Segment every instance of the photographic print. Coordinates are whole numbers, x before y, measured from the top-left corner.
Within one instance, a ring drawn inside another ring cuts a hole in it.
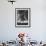
[[[16,12],[15,15],[15,26],[18,27],[30,27],[30,15],[31,17],[30,12],[30,8],[16,8],[15,11]]]

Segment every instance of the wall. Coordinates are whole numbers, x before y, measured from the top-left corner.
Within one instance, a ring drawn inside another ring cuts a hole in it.
[[[28,33],[31,35],[31,39],[39,41],[42,40],[44,40],[42,41],[46,40],[46,35],[45,37],[46,33],[46,20],[45,22],[46,18],[46,5],[45,7],[46,3],[45,4],[46,1],[44,0],[17,0],[16,3],[13,4],[13,5],[9,2],[6,0],[0,0],[0,41],[5,40],[5,41],[8,40],[15,40],[19,32],[23,32]],[[15,25],[15,8],[31,8],[31,27],[29,28],[16,28]]]

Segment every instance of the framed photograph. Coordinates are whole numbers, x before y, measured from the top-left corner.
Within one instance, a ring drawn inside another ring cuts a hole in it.
[[[31,22],[31,17],[30,12],[31,14],[30,8],[15,8],[15,26],[18,27],[30,27],[31,25],[30,20]]]

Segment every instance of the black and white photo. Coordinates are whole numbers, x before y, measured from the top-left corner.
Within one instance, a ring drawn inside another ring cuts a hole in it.
[[[30,15],[31,17],[30,12],[30,8],[16,8],[15,11],[16,12],[15,15],[15,26],[18,27],[30,27]]]

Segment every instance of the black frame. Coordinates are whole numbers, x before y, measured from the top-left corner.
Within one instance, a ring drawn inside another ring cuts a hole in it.
[[[20,27],[18,28],[23,27],[31,27],[31,9],[30,8],[15,8],[15,23],[15,27]],[[17,14],[17,12],[16,14],[17,10],[26,10],[26,9],[30,12],[28,12],[28,19],[29,17],[28,21],[29,19],[28,25],[24,26],[26,25],[22,26],[24,25],[18,25],[16,24],[17,22],[17,16],[16,18]]]

